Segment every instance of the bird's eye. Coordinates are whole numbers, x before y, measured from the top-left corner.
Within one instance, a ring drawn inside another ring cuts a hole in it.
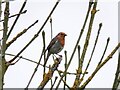
[[[62,35],[63,35],[63,33],[59,34]]]

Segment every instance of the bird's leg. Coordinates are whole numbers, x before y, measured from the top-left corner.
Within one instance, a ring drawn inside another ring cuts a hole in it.
[[[57,58],[55,55],[55,54],[52,55],[56,58]]]
[[[60,57],[62,57],[62,55],[56,54],[57,55]]]
[[[57,54],[55,55],[54,53],[53,56],[58,59],[58,57],[57,56],[62,57],[62,55]],[[56,56],[56,55],[58,55]],[[54,60],[54,58],[53,59]],[[55,61],[54,62],[55,62]]]
[[[55,55],[54,53],[53,56],[57,58],[59,57],[56,57],[59,56],[60,57],[62,57],[62,55],[56,54],[58,56],[56,56]]]

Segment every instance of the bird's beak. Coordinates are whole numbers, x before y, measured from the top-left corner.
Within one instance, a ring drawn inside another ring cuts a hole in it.
[[[66,36],[67,36],[67,34],[63,35]]]

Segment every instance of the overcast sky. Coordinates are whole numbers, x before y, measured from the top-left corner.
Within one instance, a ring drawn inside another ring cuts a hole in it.
[[[90,39],[90,43],[86,55],[84,65],[84,69],[91,54],[91,53],[97,33],[99,27],[99,23],[103,24],[97,46],[90,66],[88,70],[88,75],[86,75],[85,79],[87,79],[94,70],[102,55],[108,37],[110,37],[110,42],[106,53],[104,59],[107,57],[117,44],[118,42],[118,1],[112,0],[108,1],[104,1],[98,2],[97,9],[101,11],[96,13],[93,25],[92,31],[92,35]],[[58,6],[54,12],[52,16],[53,22],[53,37],[58,33],[62,31],[66,33],[67,35],[64,48],[60,54],[63,55],[63,60],[60,65],[59,68],[60,70],[64,70],[64,51],[67,50],[68,57],[68,61],[69,60],[72,53],[82,27],[85,19],[88,6],[88,2],[86,2],[90,0],[85,0],[84,2],[80,0],[61,0],[61,1]],[[25,10],[27,10],[27,13],[21,16],[14,29],[9,39],[10,40],[19,32],[33,23],[34,21],[39,20],[39,22],[13,44],[8,48],[7,53],[17,54],[26,44],[37,32],[40,28],[51,10],[55,3],[55,0],[51,2],[52,1],[44,0],[28,0]],[[25,88],[33,72],[36,65],[30,62],[21,59],[16,65],[12,66],[10,66],[6,73],[5,78],[5,83],[4,87],[17,87],[15,88],[21,87]],[[93,79],[87,86],[87,87],[92,88],[111,88],[113,84],[114,79],[117,66],[118,54],[119,53],[115,53],[115,54],[112,58],[96,75]],[[21,55],[24,57],[34,60],[34,61],[38,61],[39,59],[42,48],[42,43],[41,32],[40,35]],[[34,88],[38,86],[42,79],[42,75],[43,71],[41,66],[40,66],[31,83],[30,86]],[[20,8],[21,7],[23,2],[18,2],[17,0],[15,1],[10,3],[10,14],[12,15],[19,12]],[[75,73],[77,68],[78,62],[77,52],[76,52],[68,71],[74,73]],[[45,31],[46,35],[46,45],[48,45],[51,39],[50,36],[50,24],[49,21],[43,29]],[[81,40],[79,44],[81,47],[81,54],[85,40],[86,35],[88,28],[90,18],[89,16],[88,22],[86,26],[85,31]],[[72,87],[75,76],[71,75],[68,75],[68,79],[67,84]],[[9,20],[9,26],[10,28],[13,22],[14,22],[14,18]],[[50,59],[47,65],[53,63],[52,57],[50,57]],[[9,60],[13,57],[10,56],[6,56],[7,60]],[[50,83],[49,82],[46,87],[50,87]],[[58,75],[56,71],[54,75],[54,76]],[[63,85],[62,83],[60,87],[64,86]],[[43,60],[40,62],[43,63]]]

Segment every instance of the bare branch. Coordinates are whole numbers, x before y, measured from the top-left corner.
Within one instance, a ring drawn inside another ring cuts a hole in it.
[[[43,30],[42,34],[43,42],[43,51],[45,51],[45,47],[46,46],[45,43],[45,32]],[[45,63],[46,56],[45,52],[44,53],[44,61]],[[45,72],[45,66],[43,70],[43,76]]]
[[[19,13],[16,18],[9,32],[8,31],[7,39],[8,39],[12,31],[18,20],[26,4],[27,0],[25,0],[19,12]]]
[[[37,23],[38,23],[38,20],[37,20],[32,24],[26,29],[25,29],[21,32],[16,35],[12,40],[7,43],[7,45],[6,50],[13,42],[14,44],[14,40],[15,41],[21,36],[25,33],[33,26]]]
[[[51,30],[51,39],[52,41],[53,33],[52,22],[52,18],[50,18],[50,22]]]
[[[67,64],[67,51],[64,52],[65,56],[65,66],[64,64],[66,70]],[[67,79],[67,73],[65,76],[65,83]],[[64,83],[64,90],[65,90],[65,86],[66,86]]]
[[[62,57],[61,55],[58,59],[57,57],[53,65],[52,64],[52,68],[47,72],[49,73],[45,74],[42,81],[38,87],[39,88],[41,89],[39,90],[43,90],[43,89],[47,83],[52,77],[55,70],[57,70],[58,67],[61,62],[62,58]]]
[[[26,87],[26,90],[28,88],[34,76],[37,71],[39,65],[41,61],[43,53],[44,53],[44,50],[42,50],[42,53],[41,53],[39,61],[36,67],[35,68],[33,73]]]
[[[9,19],[13,17],[18,16],[20,14],[24,14],[28,11],[26,10],[22,12],[21,13],[9,16]],[[2,20],[0,20],[0,22],[4,21],[4,19]]]
[[[86,86],[93,78],[96,74],[102,67],[103,66],[108,62],[119,48],[120,47],[120,43],[118,43],[118,44],[113,50],[102,63],[99,65],[97,67],[91,75],[83,84],[83,85],[80,86],[80,88],[84,89]]]
[[[37,64],[39,63],[35,61],[24,57],[23,56],[19,56],[17,57],[27,61]],[[66,74],[72,75],[76,75],[76,73],[66,72]],[[7,53],[4,55],[15,56],[17,56],[12,54]],[[56,70],[60,73],[65,73],[61,70]],[[45,66],[45,67],[51,69],[49,66]],[[44,65],[43,64],[39,64],[39,65],[44,66]],[[85,73],[88,74],[88,72]]]
[[[56,76],[53,84],[50,89],[51,90],[52,90],[58,78],[57,76]]]
[[[109,37],[107,40],[107,41],[105,49],[101,58],[98,64],[99,65],[100,65],[106,52],[110,39]]]
[[[62,80],[64,84],[64,85],[68,87],[69,90],[71,88],[69,87],[71,86],[67,85],[66,81],[62,79]],[[61,72],[60,72],[57,70],[60,77],[62,77]],[[64,72],[63,71],[63,73],[64,73]]]
[[[93,8],[91,12],[91,16],[88,30],[86,38],[83,49],[82,54],[80,60],[81,58],[81,68],[82,68],[84,60],[86,53],[88,47],[91,34],[93,23],[96,12],[97,2],[94,2],[94,4]]]
[[[117,90],[118,87],[120,83],[120,53],[119,51],[118,59],[118,63],[116,72],[114,81],[113,85],[112,90]]]
[[[84,72],[82,78],[80,80],[80,85],[83,80],[85,75],[85,73],[86,73],[92,59],[92,57],[94,53],[97,43],[99,36],[102,25],[102,23],[100,23],[99,26],[98,32],[96,38],[92,52],[89,60]]]
[[[1,49],[1,51],[0,60],[1,58],[0,63],[0,68],[1,66],[0,71],[0,89],[3,90],[4,80],[4,75],[8,67],[6,64],[5,54],[6,50],[6,44],[7,38],[8,24],[9,10],[9,2],[6,2],[4,13],[4,18],[3,27],[4,31],[3,29],[3,35]],[[1,12],[0,11],[0,13],[1,13]]]

